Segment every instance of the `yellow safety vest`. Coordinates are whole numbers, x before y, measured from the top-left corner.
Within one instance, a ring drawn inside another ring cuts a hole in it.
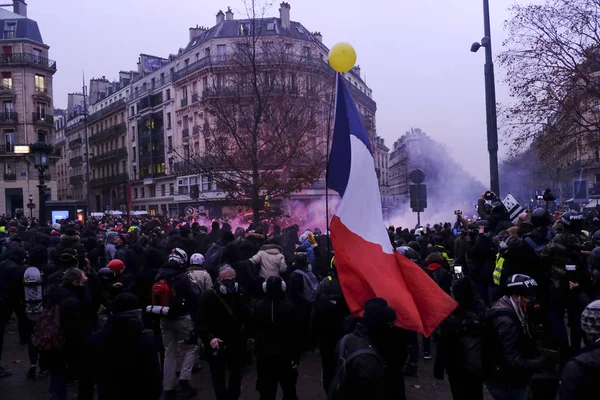
[[[499,285],[500,285],[501,275],[505,259],[498,254],[496,260],[494,273],[493,271],[493,278],[494,284]]]

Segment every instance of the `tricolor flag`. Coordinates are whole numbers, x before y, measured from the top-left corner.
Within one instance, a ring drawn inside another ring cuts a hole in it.
[[[333,141],[329,161],[327,182],[328,186],[339,193],[341,200],[330,226],[332,242],[335,253],[336,267],[344,294],[351,312],[361,315],[365,301],[374,297],[384,298],[397,313],[396,326],[430,335],[457,306],[453,299],[444,292],[420,267],[393,250],[383,220],[380,195],[371,145],[357,108],[343,77],[338,73]]]

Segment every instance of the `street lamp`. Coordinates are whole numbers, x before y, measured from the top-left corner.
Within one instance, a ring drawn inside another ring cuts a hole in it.
[[[49,158],[52,151],[52,146],[44,142],[39,141],[30,146],[30,151],[33,156],[34,164],[39,173],[39,182],[38,186],[39,190],[39,215],[40,223],[44,224],[46,220],[45,199],[45,191],[46,187],[44,179],[44,175],[49,167]]]
[[[497,121],[494,71],[491,42],[491,32],[489,6],[489,0],[483,0],[484,22],[484,36],[480,43],[476,42],[471,45],[471,52],[477,52],[481,47],[485,47],[485,65],[484,69],[485,77],[486,109],[487,131],[487,142],[489,155],[490,173],[490,189],[499,196],[500,194],[498,168],[498,144]]]
[[[31,193],[29,196],[29,200],[28,207],[30,210],[30,218],[33,219],[33,209],[35,206],[33,202],[33,196]]]

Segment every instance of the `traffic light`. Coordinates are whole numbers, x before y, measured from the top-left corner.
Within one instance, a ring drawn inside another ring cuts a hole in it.
[[[410,205],[411,209],[415,212],[423,212],[427,207],[427,186],[423,184],[410,184]]]

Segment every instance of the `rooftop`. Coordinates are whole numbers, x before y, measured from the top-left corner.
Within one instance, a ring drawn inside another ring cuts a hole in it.
[[[44,44],[37,22],[28,18],[3,8],[0,8],[0,28],[3,34],[0,39],[0,42],[7,40],[28,40],[43,44]],[[15,24],[14,29],[8,29],[11,24]]]

